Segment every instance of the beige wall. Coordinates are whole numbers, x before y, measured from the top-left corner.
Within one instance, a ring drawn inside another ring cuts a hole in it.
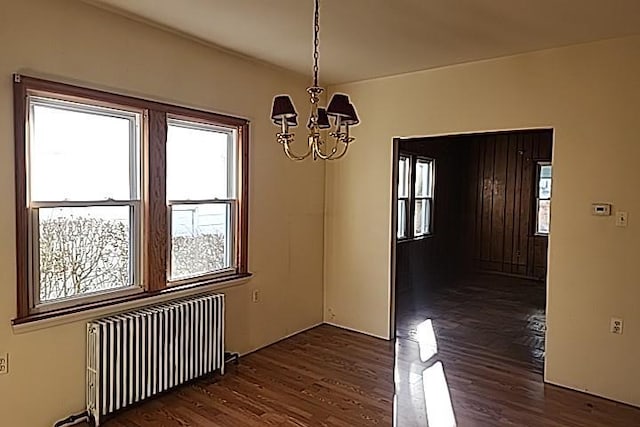
[[[392,137],[414,136],[551,126],[555,129],[554,166],[554,190],[551,223],[546,374],[546,380],[640,406],[640,272],[637,265],[640,252],[640,166],[640,37],[631,37],[469,64],[345,85],[333,89],[351,94],[363,122],[354,132],[357,139],[345,161],[327,165],[325,220],[325,320],[383,337],[389,336]],[[591,202],[612,202],[615,210],[629,211],[629,227],[616,229],[614,217],[603,218],[589,215]],[[625,318],[624,335],[609,334],[609,319],[614,316]]]
[[[87,85],[246,117],[251,120],[250,239],[250,270],[256,275],[250,282],[227,290],[227,345],[229,349],[246,352],[322,321],[322,274],[324,166],[320,163],[296,163],[286,160],[274,138],[276,130],[268,120],[272,95],[283,92],[300,94],[296,101],[300,109],[306,104],[305,79],[293,74],[225,54],[196,43],[92,7],[76,0],[0,0],[0,201],[0,300],[0,352],[10,352],[10,374],[0,377],[0,425],[15,427],[50,426],[57,419],[84,408],[84,321],[27,332],[15,332],[10,323],[15,314],[14,186],[11,73],[18,71],[27,74],[49,75]],[[260,302],[251,303],[252,289],[260,289]]]
[[[272,138],[275,131],[267,118],[272,95],[282,92],[296,93],[299,109],[305,105],[305,78],[219,52],[193,42],[71,0],[0,0],[0,199],[6,201],[0,205],[0,352],[10,352],[10,375],[0,376],[0,425],[35,427],[49,425],[56,419],[84,408],[84,320],[32,331],[15,331],[9,322],[15,315],[15,280],[13,156],[11,72],[49,76],[117,91],[251,118],[250,268],[256,276],[248,283],[227,290],[227,347],[244,353],[322,321],[323,277],[323,206],[325,210],[325,320],[386,338],[389,333],[391,141],[392,137],[548,126],[556,128],[554,195],[549,279],[547,380],[640,405],[640,372],[636,364],[640,357],[640,278],[634,267],[640,247],[640,226],[633,220],[640,207],[634,184],[640,181],[640,169],[636,165],[640,144],[634,124],[640,123],[640,38],[636,37],[555,50],[353,84],[338,88],[351,93],[364,123],[356,131],[357,140],[346,159],[328,166],[325,182],[324,165],[286,161]],[[615,228],[613,219],[589,216],[589,204],[603,200],[630,213],[628,229]],[[621,337],[608,334],[609,317],[624,317],[626,329]],[[251,303],[251,290],[260,289],[260,303]]]

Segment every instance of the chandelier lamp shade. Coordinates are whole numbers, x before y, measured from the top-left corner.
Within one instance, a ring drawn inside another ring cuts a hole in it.
[[[339,93],[334,94],[326,108],[320,106],[320,97],[325,89],[319,86],[319,0],[314,0],[314,12],[313,85],[307,89],[310,99],[310,114],[307,122],[308,134],[306,151],[299,153],[294,152],[291,146],[294,142],[295,134],[291,133],[291,128],[298,127],[298,114],[289,95],[279,95],[274,97],[272,107],[271,118],[273,122],[280,130],[277,134],[277,140],[282,146],[287,157],[293,160],[303,160],[311,156],[315,160],[334,160],[342,158],[355,138],[350,135],[350,128],[359,124],[359,119],[355,107],[350,101],[348,95]]]

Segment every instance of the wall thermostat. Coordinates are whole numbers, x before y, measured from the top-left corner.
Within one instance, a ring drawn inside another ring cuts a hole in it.
[[[592,215],[599,216],[610,216],[611,214],[611,204],[598,203],[594,203],[593,205],[592,203]]]

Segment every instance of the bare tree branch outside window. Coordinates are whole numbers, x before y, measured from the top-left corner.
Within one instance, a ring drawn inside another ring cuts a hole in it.
[[[71,216],[45,220],[40,222],[40,297],[43,301],[52,300],[129,285],[129,240],[128,225],[120,221]]]
[[[43,220],[40,223],[40,260],[40,301],[48,301],[117,288],[130,286],[130,240],[128,222],[88,217],[69,216]],[[225,263],[225,237],[221,234],[197,234],[173,237],[173,267],[176,275],[187,275],[194,271],[213,271],[223,268]]]

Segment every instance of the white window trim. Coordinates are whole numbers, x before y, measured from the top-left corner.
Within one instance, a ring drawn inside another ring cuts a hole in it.
[[[398,190],[398,201],[405,201],[404,230],[404,236],[398,236],[398,227],[396,227],[396,239],[402,241],[407,240],[411,238],[411,232],[410,228],[411,222],[410,220],[411,216],[411,182],[412,170],[413,156],[406,154],[399,154],[398,161],[398,178],[397,187],[399,187],[400,180],[404,178],[406,191],[406,196],[401,196]],[[405,177],[401,177],[399,165],[403,160],[407,160],[408,165],[405,173]],[[398,208],[397,217],[397,224],[399,227],[400,221],[400,211]]]
[[[228,275],[235,272],[238,266],[237,254],[238,236],[237,230],[238,218],[238,199],[206,199],[204,200],[173,200],[168,202],[168,209],[167,213],[168,221],[168,248],[169,252],[167,258],[167,280],[169,286],[174,286],[186,284],[196,281],[212,279]],[[172,207],[176,205],[192,205],[196,206],[204,204],[217,204],[226,205],[229,212],[230,221],[227,225],[227,235],[231,237],[227,241],[227,247],[225,248],[228,258],[229,267],[214,271],[201,274],[197,274],[171,279],[172,265],[172,215],[173,211]]]
[[[29,272],[29,296],[33,306],[30,310],[35,314],[100,301],[105,299],[138,294],[144,292],[142,285],[142,243],[143,239],[141,201],[141,189],[143,185],[141,158],[141,122],[144,112],[134,108],[125,109],[121,106],[111,105],[86,99],[79,101],[69,100],[62,96],[51,94],[32,93],[27,95],[27,121],[28,131],[26,136],[27,186],[27,209],[30,220],[28,232],[29,252],[28,266]],[[90,201],[84,200],[40,201],[32,200],[31,181],[29,162],[31,155],[31,144],[33,140],[33,127],[34,107],[40,106],[72,112],[95,114],[103,116],[126,119],[130,122],[129,135],[130,163],[129,168],[130,200],[100,200]],[[66,297],[44,302],[40,300],[39,237],[39,212],[41,208],[93,207],[100,206],[130,206],[132,210],[130,217],[130,256],[129,265],[131,282],[129,286],[121,287]]]
[[[173,200],[167,200],[167,219],[168,223],[167,230],[168,251],[167,258],[167,286],[178,286],[204,280],[208,280],[226,276],[235,273],[238,267],[237,250],[239,242],[239,211],[238,207],[239,201],[237,192],[240,179],[237,156],[240,142],[236,130],[223,126],[202,122],[189,118],[179,116],[167,115],[167,127],[174,126],[197,130],[227,134],[227,193],[229,198]],[[172,279],[172,207],[176,205],[202,205],[204,204],[226,204],[229,211],[229,221],[227,225],[227,246],[225,250],[228,258],[227,263],[229,267],[201,274],[195,274]]]
[[[436,177],[435,170],[435,159],[423,156],[415,156],[415,161],[413,162],[417,171],[417,164],[420,160],[429,164],[430,184],[429,192],[430,196],[417,196],[416,191],[417,183],[414,181],[413,188],[412,200],[413,222],[412,238],[421,238],[433,235],[433,225],[435,206],[435,181]],[[428,213],[429,221],[429,226],[427,231],[423,233],[416,233],[415,226],[415,220],[417,201],[419,200],[428,200],[429,209]],[[417,172],[416,174],[416,180],[417,178]]]
[[[548,237],[550,233],[546,232],[540,231],[539,224],[540,200],[549,200],[549,204],[551,204],[551,194],[549,198],[540,198],[540,180],[542,179],[541,174],[541,170],[543,166],[552,166],[552,161],[537,161],[536,164],[535,198],[536,202],[535,209],[535,229],[534,236]],[[553,190],[553,168],[552,171],[552,175],[550,179],[551,181],[551,193]]]

